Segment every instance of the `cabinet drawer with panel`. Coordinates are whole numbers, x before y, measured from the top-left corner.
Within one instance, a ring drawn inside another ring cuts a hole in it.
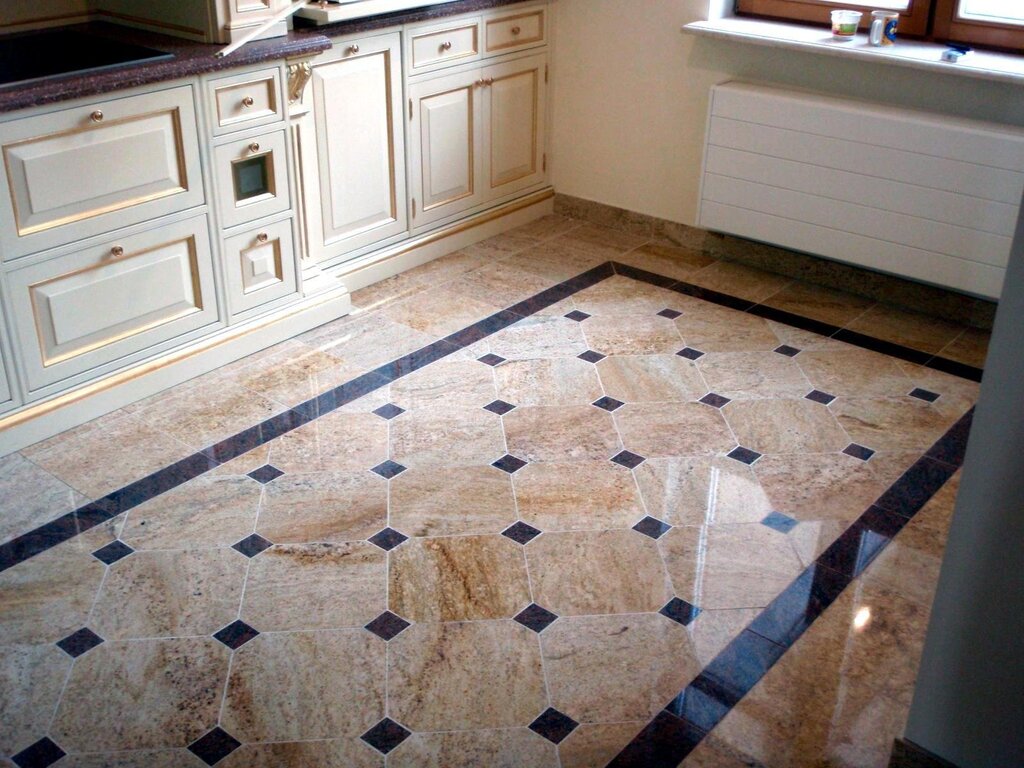
[[[288,178],[286,131],[280,130],[230,142],[216,147],[214,151],[215,167],[214,173],[222,227],[226,229],[288,210],[291,206]]]
[[[523,11],[494,15],[484,19],[484,51],[486,55],[500,55],[524,49],[545,45],[547,41],[546,9],[542,6]]]
[[[228,303],[230,313],[233,317],[273,301],[289,296],[297,291],[297,277],[293,235],[291,218],[230,237],[225,240],[223,253]]]
[[[203,215],[97,245],[7,273],[15,345],[19,348],[29,392],[113,362],[219,322],[207,218]]]
[[[408,32],[407,72],[412,75],[458,64],[462,64],[479,59],[481,54],[480,35],[480,18],[465,18],[439,26],[415,27]]]
[[[213,134],[217,136],[243,129],[274,123],[284,119],[280,72],[276,68],[216,79],[207,83]]]
[[[6,261],[204,204],[193,86],[187,85],[156,92],[107,100],[0,123],[0,148],[6,173],[7,188],[0,195],[0,251]]]

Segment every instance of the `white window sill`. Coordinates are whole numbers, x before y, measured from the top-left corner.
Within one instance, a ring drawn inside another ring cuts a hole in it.
[[[770,47],[791,49],[844,57],[867,62],[887,64],[958,76],[1024,85],[1024,56],[976,51],[967,54],[957,63],[942,62],[940,55],[949,46],[900,38],[894,46],[880,47],[870,46],[865,33],[860,33],[853,42],[833,41],[829,29],[755,19],[729,17],[720,19],[690,23],[682,28],[686,32],[702,36],[743,42]]]

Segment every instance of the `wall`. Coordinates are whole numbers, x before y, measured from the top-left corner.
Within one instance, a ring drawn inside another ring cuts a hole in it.
[[[892,67],[860,64],[825,56],[701,38],[680,32],[683,24],[708,18],[708,0],[555,0],[554,107],[551,161],[555,188],[563,193],[691,225],[695,223],[709,86],[730,79],[763,81],[1024,126],[1024,104],[1019,87]]]
[[[0,32],[14,31],[18,26],[28,23],[64,24],[76,22],[87,13],[88,0],[3,0],[0,15]]]

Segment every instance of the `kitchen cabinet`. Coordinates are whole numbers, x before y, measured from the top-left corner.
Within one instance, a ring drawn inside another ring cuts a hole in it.
[[[412,223],[414,229],[443,220],[483,204],[492,203],[545,180],[545,123],[547,56],[542,54],[416,81],[409,86],[410,104]]]

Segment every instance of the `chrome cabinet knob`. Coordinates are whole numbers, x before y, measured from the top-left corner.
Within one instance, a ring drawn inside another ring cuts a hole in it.
[[[248,108],[254,106],[254,101],[253,97],[249,96],[245,96],[241,101],[242,106]]]
[[[259,243],[266,243],[269,238],[268,234],[264,232],[260,232],[262,233],[257,234],[256,239]]]
[[[256,142],[251,142],[248,148],[251,152],[255,153],[260,151],[260,144]]]
[[[124,254],[124,248],[121,246],[113,246],[110,251],[110,255],[115,258],[121,258]]]
[[[91,113],[90,118],[93,122],[98,123],[103,121],[104,117],[104,113],[100,110],[96,110]]]
[[[452,43],[449,41],[444,41],[441,45],[441,49],[445,51],[449,51],[452,47]]]
[[[360,50],[359,44],[353,44],[348,47],[348,52],[351,54],[358,54]]]

